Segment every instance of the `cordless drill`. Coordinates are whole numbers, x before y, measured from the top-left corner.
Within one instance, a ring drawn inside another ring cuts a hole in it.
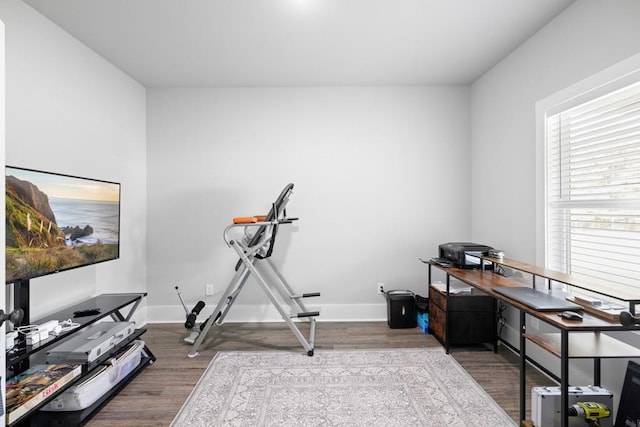
[[[569,416],[577,416],[585,419],[589,426],[600,426],[599,419],[610,417],[611,411],[606,406],[598,402],[577,402],[577,403],[569,407],[568,412]]]

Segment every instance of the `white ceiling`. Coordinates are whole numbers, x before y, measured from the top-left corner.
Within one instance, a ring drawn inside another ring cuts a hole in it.
[[[575,0],[23,0],[28,4],[145,86],[205,87],[210,86],[444,85],[470,84],[571,4]]]

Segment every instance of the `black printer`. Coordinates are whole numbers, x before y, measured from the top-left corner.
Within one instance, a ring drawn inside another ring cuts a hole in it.
[[[462,268],[481,268],[481,261],[480,256],[486,256],[493,248],[489,246],[468,242],[451,242],[439,245],[439,258],[452,263],[455,267]],[[488,267],[492,266],[490,262],[485,261],[485,267]]]

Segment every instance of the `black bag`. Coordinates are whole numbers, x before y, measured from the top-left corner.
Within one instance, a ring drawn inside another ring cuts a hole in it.
[[[419,295],[415,295],[415,301],[416,311],[420,313],[428,313],[429,298],[425,298],[425,297]]]

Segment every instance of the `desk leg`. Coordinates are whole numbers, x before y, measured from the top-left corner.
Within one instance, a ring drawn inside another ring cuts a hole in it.
[[[594,363],[594,385],[596,386],[600,386],[601,384],[601,358],[597,357],[595,357],[593,361]],[[599,339],[601,338],[601,331],[597,331],[593,334]]]
[[[568,406],[569,400],[568,396],[569,376],[569,358],[568,351],[569,347],[568,343],[569,335],[567,329],[561,329],[561,373],[560,377],[561,381],[561,423],[561,427],[568,427]]]
[[[526,340],[524,336],[526,330],[525,319],[526,313],[522,310],[520,310],[520,420],[522,421],[526,419]]]
[[[498,353],[498,304],[497,300],[493,297],[493,314],[494,312],[493,321],[493,341],[494,353]]]
[[[446,354],[449,354],[450,342],[450,330],[449,332],[450,317],[449,313],[450,301],[449,302],[450,294],[449,292],[450,288],[450,277],[448,273],[446,275],[446,295],[445,295],[447,307],[446,311],[445,326],[444,324],[445,332],[445,350]]]

